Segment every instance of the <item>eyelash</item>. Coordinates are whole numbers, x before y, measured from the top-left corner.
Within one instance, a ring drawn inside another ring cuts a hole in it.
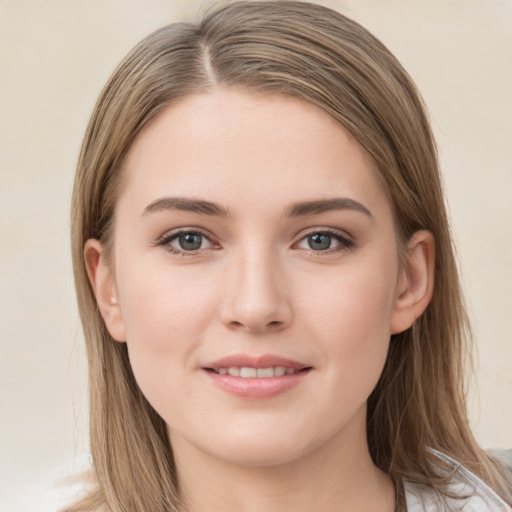
[[[340,244],[336,247],[320,251],[318,250],[309,249],[310,253],[316,256],[324,256],[350,250],[356,248],[356,242],[347,236],[343,235],[339,232],[328,228],[320,229],[317,228],[303,235],[298,242],[293,245],[296,246],[301,242],[313,235],[326,235],[335,240]]]
[[[182,236],[189,235],[194,235],[199,236],[207,240],[212,244],[215,245],[212,241],[210,236],[199,230],[195,229],[181,229],[172,233],[167,233],[160,238],[156,241],[156,245],[162,247],[172,253],[184,257],[197,255],[201,250],[189,251],[177,249],[172,246],[170,243]]]
[[[327,255],[350,250],[356,248],[356,242],[350,238],[341,234],[337,231],[328,228],[322,229],[317,228],[303,235],[298,241],[294,243],[292,247],[296,247],[302,242],[312,235],[326,235],[337,241],[339,245],[333,248],[322,250],[305,249],[311,254],[318,256]],[[188,251],[183,249],[176,249],[170,244],[181,236],[190,235],[199,236],[206,240],[213,245],[214,250],[220,246],[214,242],[210,236],[199,230],[195,229],[181,229],[177,231],[165,234],[155,242],[155,245],[162,247],[171,253],[185,257],[195,256],[205,249],[200,249]]]

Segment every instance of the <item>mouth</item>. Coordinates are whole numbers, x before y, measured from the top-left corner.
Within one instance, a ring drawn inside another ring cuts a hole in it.
[[[298,385],[314,368],[309,365],[272,355],[266,355],[258,357],[243,355],[236,355],[227,357],[207,365],[202,368],[210,378],[212,382],[223,390],[242,398],[251,399],[265,399],[278,395]]]
[[[267,354],[260,356],[252,356],[244,354],[236,354],[221,359],[204,366],[205,370],[221,375],[227,375],[235,377],[248,378],[262,378],[283,377],[289,375],[293,375],[302,371],[311,369],[312,367],[306,364],[279,356],[271,354]]]
[[[306,367],[301,369],[297,369],[289,367],[280,366],[260,368],[248,367],[247,366],[241,367],[231,366],[233,367],[222,367],[217,369],[211,368],[205,368],[205,370],[221,375],[226,375],[248,379],[255,378],[264,378],[283,377],[289,375],[293,375],[310,369],[312,367]]]

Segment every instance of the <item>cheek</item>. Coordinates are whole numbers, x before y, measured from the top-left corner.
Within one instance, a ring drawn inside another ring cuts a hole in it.
[[[206,278],[199,276],[192,278],[188,272],[169,272],[167,265],[151,266],[151,270],[141,272],[140,269],[120,268],[118,274],[118,281],[123,284],[119,291],[120,303],[126,328],[128,350],[133,371],[139,385],[148,398],[160,394],[162,390],[168,390],[175,385],[177,376],[193,368],[194,362],[193,355],[202,342],[202,336],[215,314],[215,298],[212,283],[208,283]]]
[[[346,269],[335,269],[330,276],[322,280],[317,286],[309,285],[301,293],[303,298],[299,306],[303,310],[302,314],[314,321],[317,328],[333,339],[362,340],[367,339],[370,343],[376,336],[384,334],[387,339],[390,333],[390,322],[394,304],[396,284],[396,267],[390,262],[385,261],[385,265],[376,263],[370,264],[353,265]]]
[[[386,359],[390,337],[390,322],[394,304],[395,277],[396,271],[393,265],[382,267],[364,265],[359,268],[353,267],[345,274],[341,273],[335,278],[325,281],[323,288],[310,287],[310,292],[302,305],[302,317],[311,319],[306,327],[310,329],[309,336],[317,341],[317,352],[327,371],[326,376],[330,383],[328,387],[335,394],[328,399],[344,401],[344,407],[350,402],[356,408],[368,397],[378,381]],[[367,270],[373,268],[379,269],[388,268],[389,272]]]
[[[192,340],[194,334],[203,323],[209,319],[214,312],[214,288],[211,275],[198,272],[194,273],[185,268],[177,270],[164,263],[160,265],[134,265],[134,269],[128,268],[123,272],[118,272],[118,281],[123,284],[120,290],[121,305],[129,339],[131,338],[138,343],[150,344],[162,342],[166,345],[177,337],[186,336]]]

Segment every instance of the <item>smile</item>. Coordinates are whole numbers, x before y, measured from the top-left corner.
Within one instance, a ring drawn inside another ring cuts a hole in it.
[[[216,387],[227,393],[244,399],[257,400],[268,399],[281,394],[299,385],[312,371],[313,367],[303,363],[278,356],[270,354],[256,357],[244,354],[236,354],[205,365],[202,369]]]
[[[274,367],[261,368],[245,367],[238,367],[220,368],[217,370],[213,369],[214,372],[221,375],[227,375],[244,378],[264,378],[281,377],[287,375],[292,375],[301,371],[293,368],[287,368],[283,366],[278,366]]]

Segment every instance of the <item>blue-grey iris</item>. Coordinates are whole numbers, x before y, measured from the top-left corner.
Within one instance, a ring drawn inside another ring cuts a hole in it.
[[[193,233],[189,233],[184,235],[179,236],[178,240],[180,248],[186,251],[194,251],[200,249],[202,244],[202,235]]]
[[[308,244],[311,249],[316,250],[325,250],[330,248],[331,244],[331,236],[327,234],[316,233],[308,236]]]

